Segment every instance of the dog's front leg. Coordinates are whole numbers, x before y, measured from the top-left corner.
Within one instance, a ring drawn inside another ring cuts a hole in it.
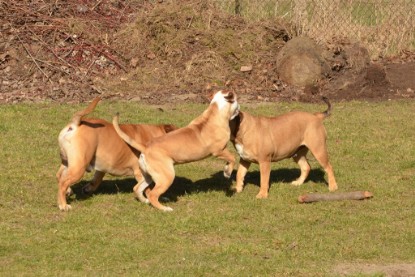
[[[260,172],[260,190],[258,194],[257,193],[256,198],[260,199],[267,198],[268,196],[269,184],[270,174],[271,162],[269,161],[261,161],[263,162],[259,162]]]
[[[244,184],[244,179],[247,172],[252,162],[246,161],[241,158],[239,162],[236,179],[236,185],[235,189],[237,193],[238,193],[242,192]]]
[[[235,158],[233,154],[226,148],[225,149],[218,153],[214,154],[214,156],[215,156],[226,161],[227,162],[224,168],[224,175],[226,178],[230,178],[234,168],[235,164]]]
[[[92,180],[86,185],[82,188],[82,192],[85,194],[90,194],[96,191],[99,186],[102,182],[103,179],[105,175],[105,172],[100,171],[96,171]]]

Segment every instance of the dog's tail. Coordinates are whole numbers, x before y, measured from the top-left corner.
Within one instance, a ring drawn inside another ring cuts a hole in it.
[[[85,115],[87,115],[93,111],[98,103],[101,99],[100,97],[96,97],[89,105],[87,108],[74,114],[73,119],[72,117],[71,124],[72,124],[76,126],[79,126],[82,119]]]
[[[137,142],[131,138],[123,131],[121,129],[119,125],[119,115],[118,113],[113,117],[113,121],[112,122],[115,129],[118,135],[129,145],[139,151],[142,152],[146,149],[145,145]]]
[[[322,99],[327,105],[328,107],[326,111],[322,112],[315,113],[315,115],[321,119],[324,119],[330,116],[331,114],[331,112],[332,108],[331,103],[330,103],[328,98],[323,96]]]

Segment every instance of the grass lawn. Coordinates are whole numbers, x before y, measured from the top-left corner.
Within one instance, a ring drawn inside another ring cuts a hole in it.
[[[176,166],[176,178],[172,188],[166,193],[174,212],[164,213],[135,200],[132,193],[133,177],[108,177],[92,197],[83,196],[80,189],[92,175],[88,173],[81,183],[74,185],[75,195],[70,198],[72,210],[66,213],[59,211],[56,204],[57,184],[55,175],[60,163],[57,140],[58,133],[70,119],[75,111],[82,109],[87,105],[60,105],[55,103],[0,105],[0,276],[7,276],[197,276],[339,276],[334,267],[343,264],[374,264],[379,265],[415,263],[415,157],[414,139],[415,135],[415,101],[390,101],[376,103],[358,102],[334,103],[332,116],[325,121],[328,137],[329,153],[340,191],[370,190],[374,195],[373,199],[362,201],[321,202],[310,204],[299,204],[296,197],[307,192],[328,192],[325,173],[310,154],[311,175],[306,183],[298,188],[288,184],[299,175],[299,170],[292,159],[273,164],[269,200],[255,200],[259,182],[258,166],[252,166],[246,178],[247,184],[242,194],[234,195],[229,189],[233,182],[224,178],[222,172],[223,162],[212,158],[189,164]],[[139,103],[102,101],[92,116],[109,120],[119,110],[121,123],[174,123],[183,127],[205,109],[206,105],[191,104],[156,106],[145,106]],[[273,115],[293,110],[322,111],[326,108],[324,104],[279,103],[248,105],[241,104],[243,110],[256,114]]]

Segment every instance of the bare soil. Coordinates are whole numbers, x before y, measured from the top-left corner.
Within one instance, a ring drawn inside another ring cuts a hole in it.
[[[214,88],[226,87],[237,92],[244,101],[292,101],[317,102],[323,95],[334,101],[405,99],[415,99],[415,52],[403,52],[393,57],[380,57],[375,61],[368,61],[363,47],[354,42],[336,41],[328,45],[321,45],[324,50],[323,57],[329,68],[320,79],[304,87],[291,85],[281,79],[277,59],[278,53],[292,37],[293,29],[288,23],[278,20],[249,23],[238,17],[227,14],[219,10],[209,1],[184,0],[168,1],[136,1],[106,0],[97,2],[76,0],[62,1],[0,1],[0,30],[0,103],[34,102],[41,101],[76,102],[89,101],[98,94],[104,98],[121,99],[156,104],[183,102],[203,102],[207,93]]]
[[[386,265],[376,264],[337,264],[334,269],[334,273],[335,273],[341,276],[348,276],[371,275],[369,276],[375,275],[375,276],[379,275],[387,277],[406,277],[415,276],[415,264],[390,264]]]

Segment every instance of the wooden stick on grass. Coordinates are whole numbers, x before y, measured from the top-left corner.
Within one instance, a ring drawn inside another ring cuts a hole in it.
[[[299,196],[298,201],[301,203],[307,203],[321,201],[328,201],[349,200],[362,200],[364,199],[373,197],[372,193],[368,191],[355,191],[353,192],[335,193],[319,194],[321,193],[306,194]]]

